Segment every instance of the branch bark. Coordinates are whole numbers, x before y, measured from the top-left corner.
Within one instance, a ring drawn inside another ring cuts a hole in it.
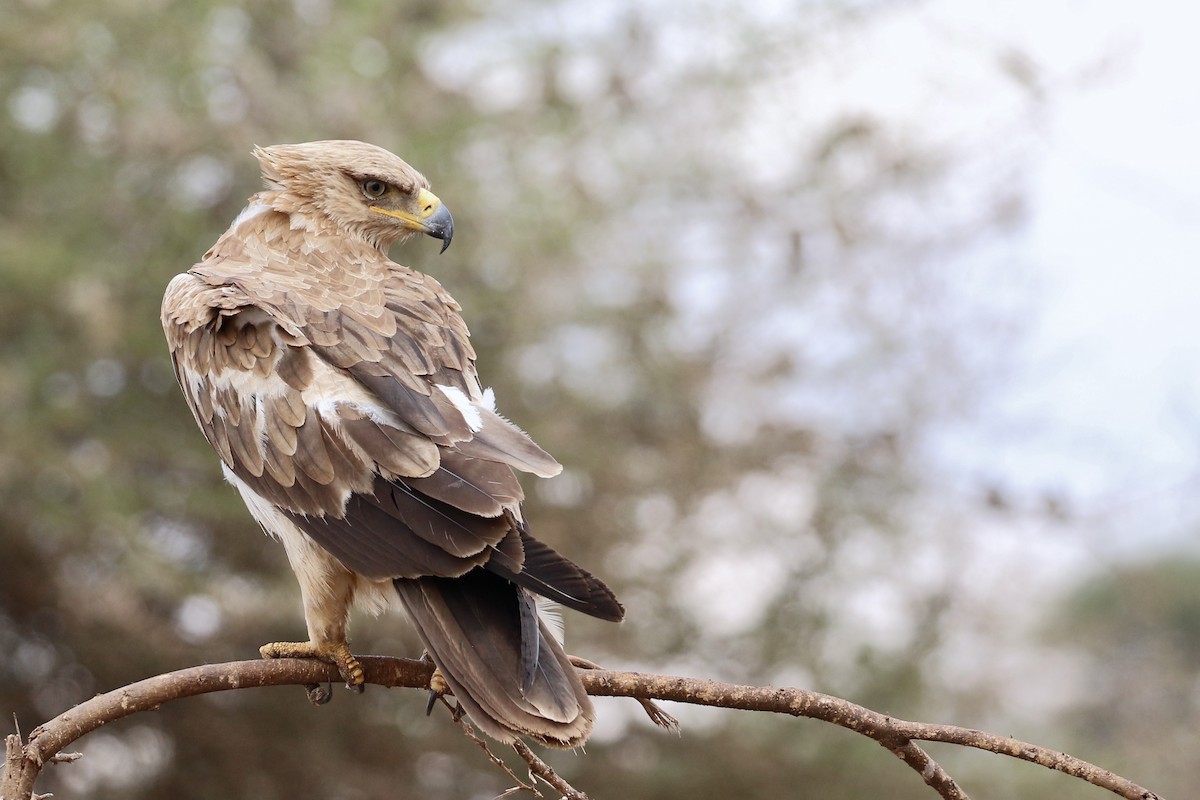
[[[968,800],[956,783],[916,742],[924,741],[942,742],[975,748],[1028,761],[1079,778],[1129,800],[1161,800],[1157,794],[1107,770],[1068,755],[1007,737],[950,725],[938,725],[896,719],[836,697],[802,689],[743,686],[702,679],[585,668],[579,672],[589,695],[661,700],[734,709],[778,713],[821,720],[867,736],[898,756],[944,799]],[[200,666],[152,677],[89,699],[35,729],[24,744],[18,734],[6,737],[4,773],[0,780],[0,800],[31,800],[38,773],[66,746],[107,723],[185,697],[217,691],[279,685],[309,685],[339,680],[334,667],[314,660],[282,659],[235,662]],[[425,661],[373,656],[360,657],[367,683],[388,687],[427,688],[433,665]]]

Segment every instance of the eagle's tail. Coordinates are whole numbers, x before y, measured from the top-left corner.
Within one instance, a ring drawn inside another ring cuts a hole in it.
[[[595,720],[593,707],[563,648],[539,618],[534,597],[527,590],[492,572],[477,568],[458,578],[426,577],[394,580],[394,584],[428,651],[454,693],[455,698],[477,726],[498,741],[511,742],[518,736],[527,736],[551,747],[573,747],[584,743]]]

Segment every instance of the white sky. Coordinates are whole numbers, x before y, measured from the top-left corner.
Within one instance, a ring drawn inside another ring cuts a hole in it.
[[[1019,0],[999,6],[979,0],[933,0],[886,9],[821,40],[821,59],[804,59],[797,71],[805,106],[867,113],[943,146],[965,164],[952,195],[970,198],[971,190],[991,191],[1013,165],[1029,217],[999,241],[987,242],[963,256],[963,272],[984,260],[1001,266],[975,288],[986,302],[1003,294],[1027,322],[1026,335],[1012,344],[1012,372],[995,380],[975,421],[943,432],[935,446],[951,483],[973,488],[981,477],[1026,496],[1047,490],[1062,499],[1118,551],[1154,540],[1177,547],[1200,519],[1200,499],[1192,500],[1200,473],[1200,118],[1200,7],[1164,0],[1148,0],[1133,7],[1119,0]],[[763,126],[751,152],[792,152],[807,132],[785,116]],[[1004,64],[1027,65],[1033,93],[1005,72]],[[1014,278],[1019,297],[997,283],[1009,270],[1028,273]],[[778,102],[774,110],[785,115],[796,103]]]
[[[1019,357],[1020,370],[992,419],[998,438],[987,457],[1012,486],[1056,486],[1094,512],[1117,511],[1146,522],[1142,532],[1165,536],[1182,535],[1188,495],[1194,494],[1200,453],[1200,133],[1200,53],[1193,34],[1200,22],[1200,8],[1159,0],[1137,4],[1060,2],[1008,5],[1008,16],[1039,21],[1020,37],[1053,77],[1098,64],[1101,72],[1052,93],[1030,190],[1031,219],[1008,244],[1039,274],[1038,317]],[[1084,47],[1059,45],[1078,19],[1086,18]],[[981,3],[938,3],[982,19]],[[1013,428],[1026,428],[1028,436],[1012,436]]]

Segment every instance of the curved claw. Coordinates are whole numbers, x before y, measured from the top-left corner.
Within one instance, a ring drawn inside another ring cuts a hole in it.
[[[327,685],[323,686],[320,684],[312,684],[305,686],[309,701],[315,706],[320,706],[328,703],[332,698],[332,694],[331,687]]]

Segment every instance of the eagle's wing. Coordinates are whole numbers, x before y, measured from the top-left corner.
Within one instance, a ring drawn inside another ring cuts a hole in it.
[[[346,245],[339,253],[288,250],[275,213],[266,211],[252,226],[235,226],[194,269],[173,279],[164,301],[163,318],[180,386],[202,430],[229,469],[256,494],[273,504],[350,569],[369,578],[457,577],[479,565],[582,612],[617,620],[624,612],[605,584],[529,536],[519,515],[523,494],[511,468],[548,477],[562,468],[524,433],[495,412],[478,385],[472,348],[457,305],[434,279],[384,261],[373,247]]]

